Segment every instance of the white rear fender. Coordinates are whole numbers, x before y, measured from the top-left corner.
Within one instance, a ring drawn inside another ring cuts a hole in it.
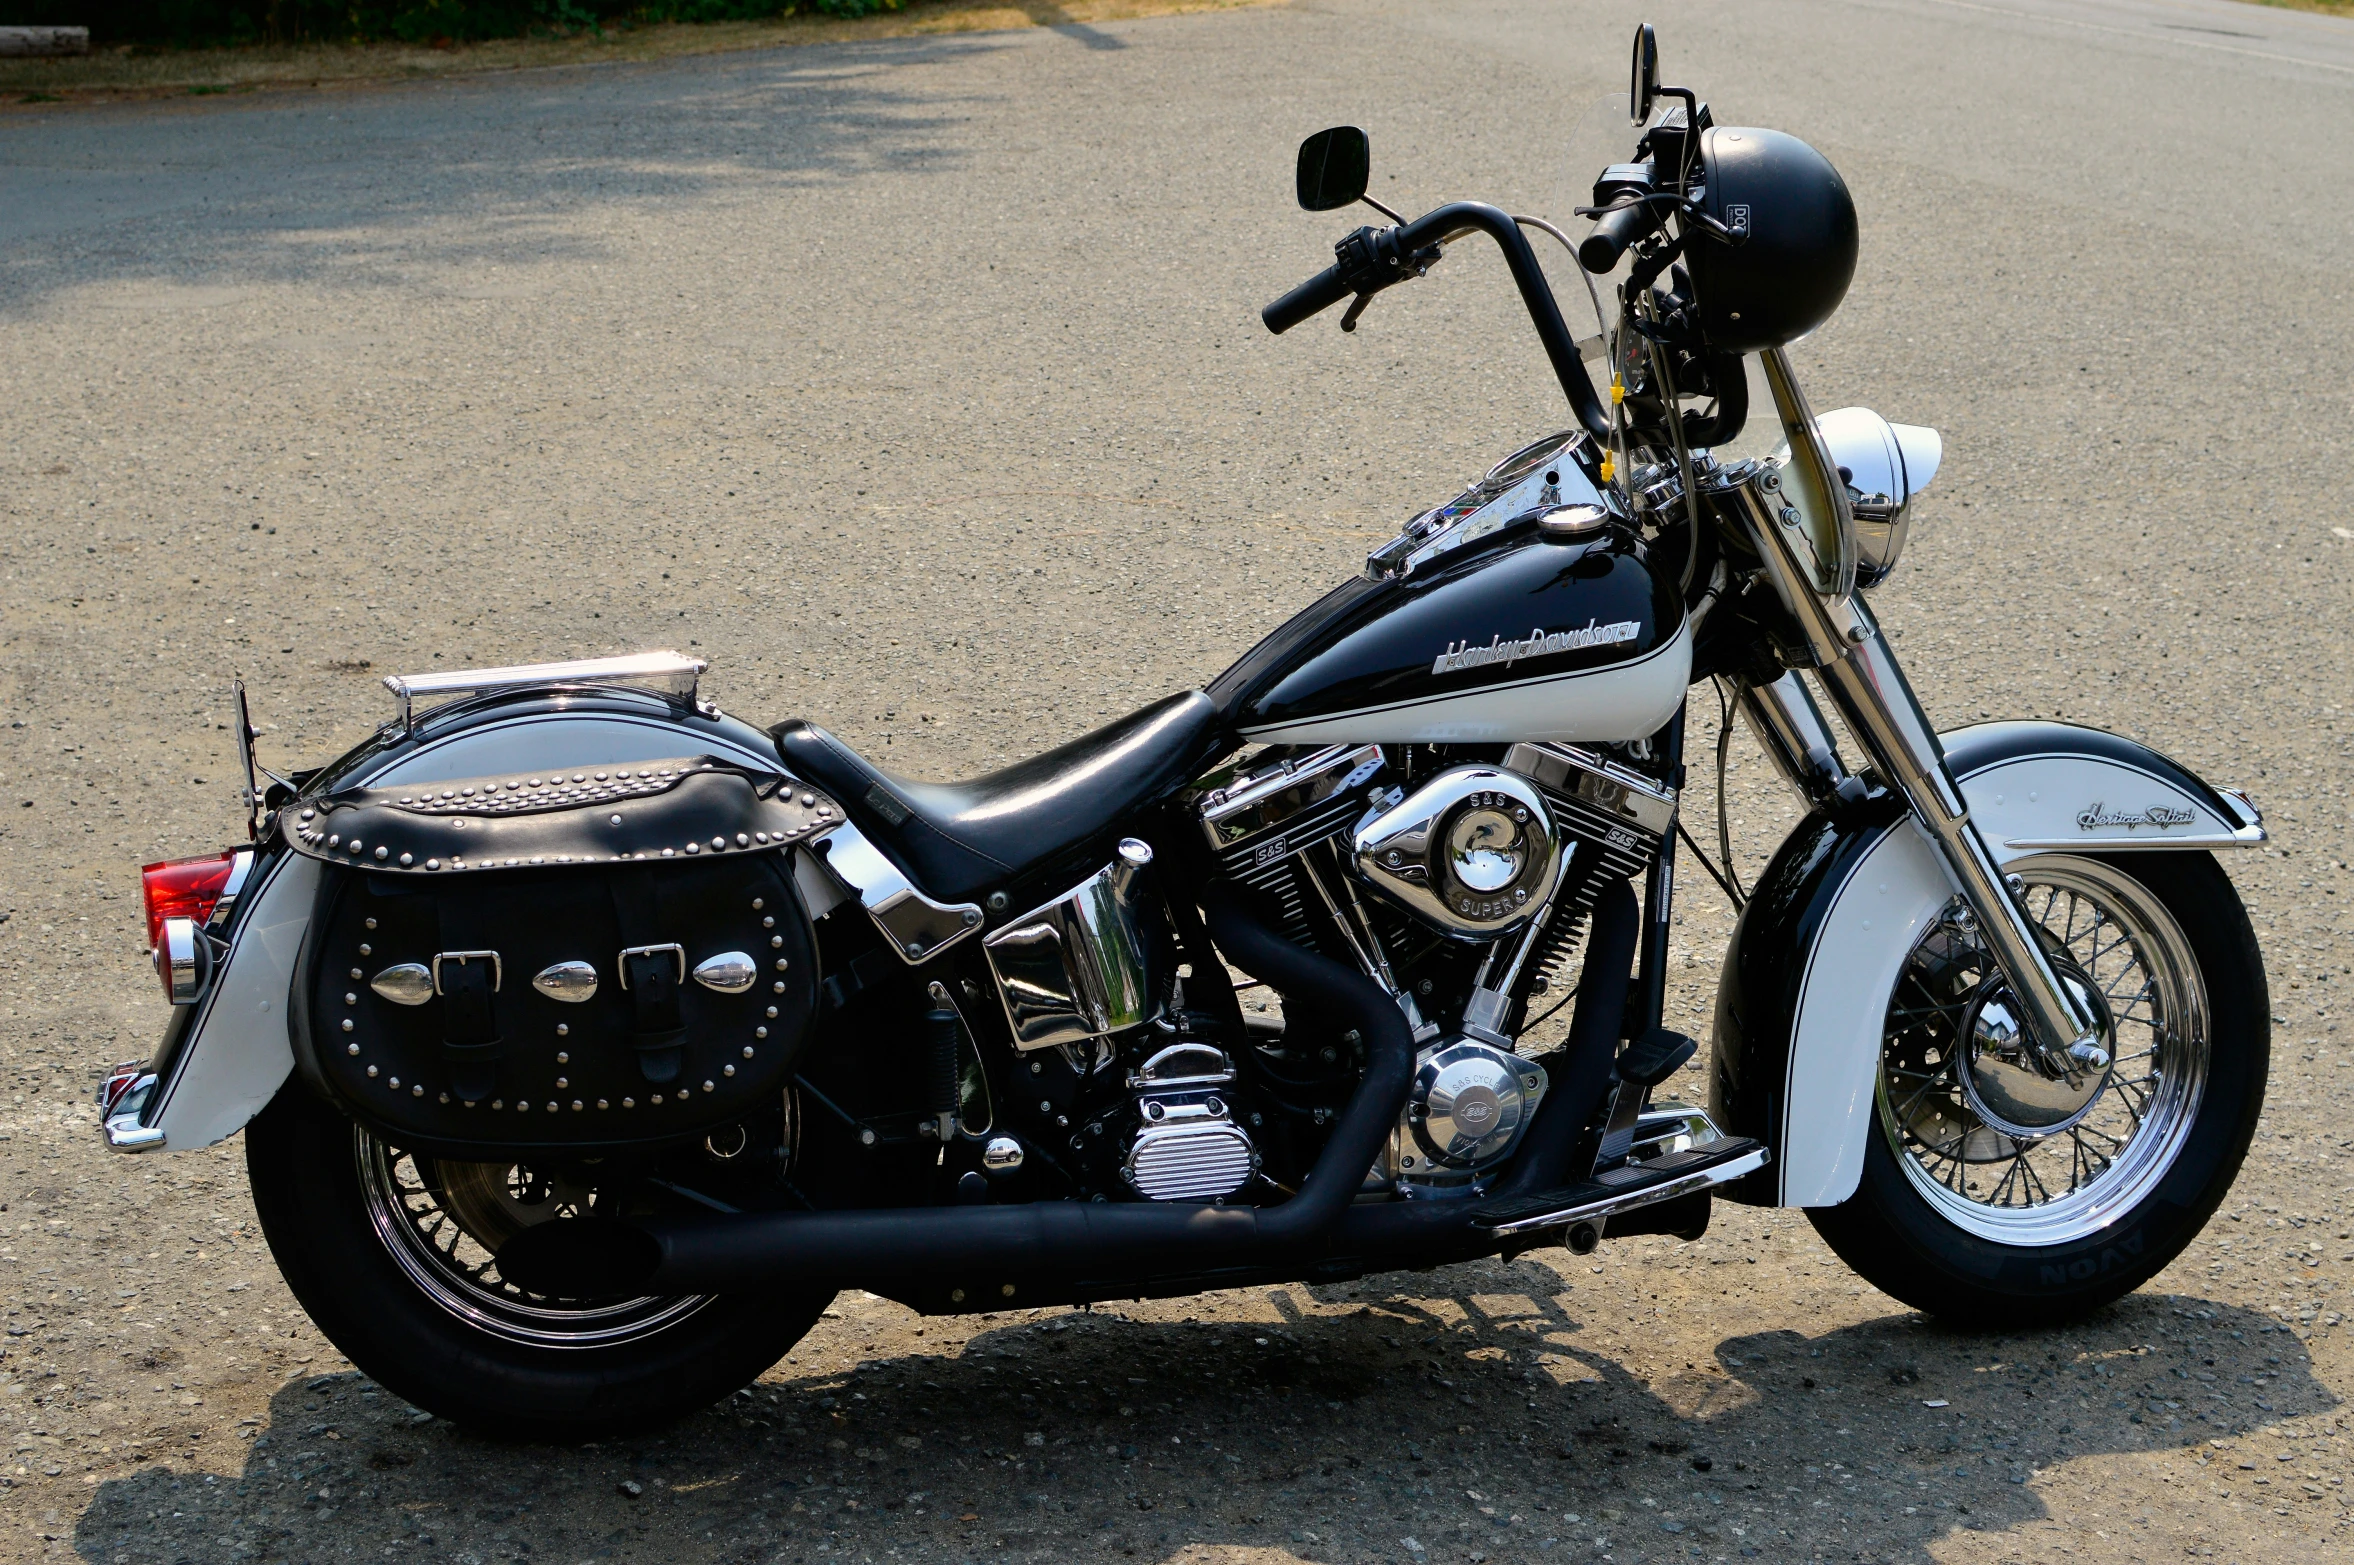
[[[1728,1193],[1756,1205],[1827,1206],[1844,1202],[1856,1190],[1874,1114],[1873,1096],[1887,1000],[1913,946],[1955,894],[1928,838],[1894,798],[1810,814],[1784,844],[1745,911],[1720,973],[1711,1093],[1713,1115],[1726,1133],[1756,1137],[1773,1149],[1769,1166]],[[2244,796],[2217,790],[2153,750],[2108,733],[2053,723],[2000,723],[1941,736],[1972,816],[1999,862],[2056,852],[2182,851],[2256,845],[2266,839],[2260,817]]]

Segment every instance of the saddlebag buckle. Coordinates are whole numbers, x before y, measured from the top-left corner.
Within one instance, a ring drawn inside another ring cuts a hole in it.
[[[675,958],[677,968],[676,983],[683,985],[687,976],[687,959],[682,945],[676,943],[623,947],[618,954],[617,963],[621,987],[625,990],[631,989],[630,960],[635,957],[669,954]]]
[[[437,996],[443,995],[445,991],[442,975],[442,965],[445,960],[455,962],[462,966],[472,960],[488,958],[492,965],[491,992],[497,992],[503,987],[503,966],[500,953],[494,950],[437,951],[430,962],[433,992]]]

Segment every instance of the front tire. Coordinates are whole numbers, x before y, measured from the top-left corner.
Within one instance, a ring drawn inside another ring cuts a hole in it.
[[[2025,882],[2024,900],[2056,950],[2105,1000],[2115,1018],[2114,1062],[2087,1095],[2035,1081],[1972,1024],[1999,978],[1958,903],[1920,939],[1889,1002],[1874,1119],[1858,1190],[1846,1203],[1807,1216],[1851,1269],[1898,1300],[1961,1325],[2042,1326],[2077,1318],[2143,1285],[2194,1239],[2226,1193],[2249,1146],[2262,1105],[2269,1060],[2270,1003],[2260,952],[2236,889],[2209,854],[2171,853],[2100,856],[2045,855],[2010,866]]]
[[[664,1424],[726,1397],[774,1364],[816,1323],[831,1294],[719,1296],[571,1301],[533,1296],[499,1280],[491,1253],[520,1227],[586,1211],[594,1197],[517,1165],[440,1162],[402,1152],[356,1126],[297,1082],[290,1082],[247,1130],[247,1169],[258,1214],[278,1267],[313,1322],[364,1373],[421,1409],[500,1437],[578,1441]]]

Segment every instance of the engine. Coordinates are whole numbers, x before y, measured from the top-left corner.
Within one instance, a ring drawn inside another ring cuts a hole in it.
[[[1520,1007],[1560,983],[1603,886],[1647,871],[1674,821],[1676,794],[1634,768],[1591,750],[1556,744],[1518,744],[1495,763],[1451,758],[1437,747],[1346,746],[1261,752],[1197,798],[1200,819],[1222,873],[1262,890],[1280,905],[1290,938],[1368,971],[1398,994],[1421,1043],[1413,1089],[1373,1182],[1411,1196],[1473,1194],[1485,1173],[1508,1158],[1548,1089],[1544,1066],[1517,1053],[1513,1032]],[[1169,1144],[1226,1170],[1240,1165],[1213,1131],[1246,1132],[1193,1111]],[[1130,1162],[1143,1162],[1150,1128],[1141,1131]],[[1141,1166],[1128,1181],[1150,1195]],[[1149,1094],[1138,1072],[1130,1085]]]

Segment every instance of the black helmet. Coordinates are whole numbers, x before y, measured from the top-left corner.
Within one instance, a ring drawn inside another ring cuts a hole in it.
[[[1832,164],[1804,141],[1771,129],[1714,126],[1702,134],[1701,163],[1706,214],[1744,237],[1729,242],[1701,232],[1686,248],[1702,325],[1710,346],[1724,352],[1751,352],[1783,345],[1818,327],[1837,309],[1852,279],[1858,252],[1858,222],[1850,193]]]

